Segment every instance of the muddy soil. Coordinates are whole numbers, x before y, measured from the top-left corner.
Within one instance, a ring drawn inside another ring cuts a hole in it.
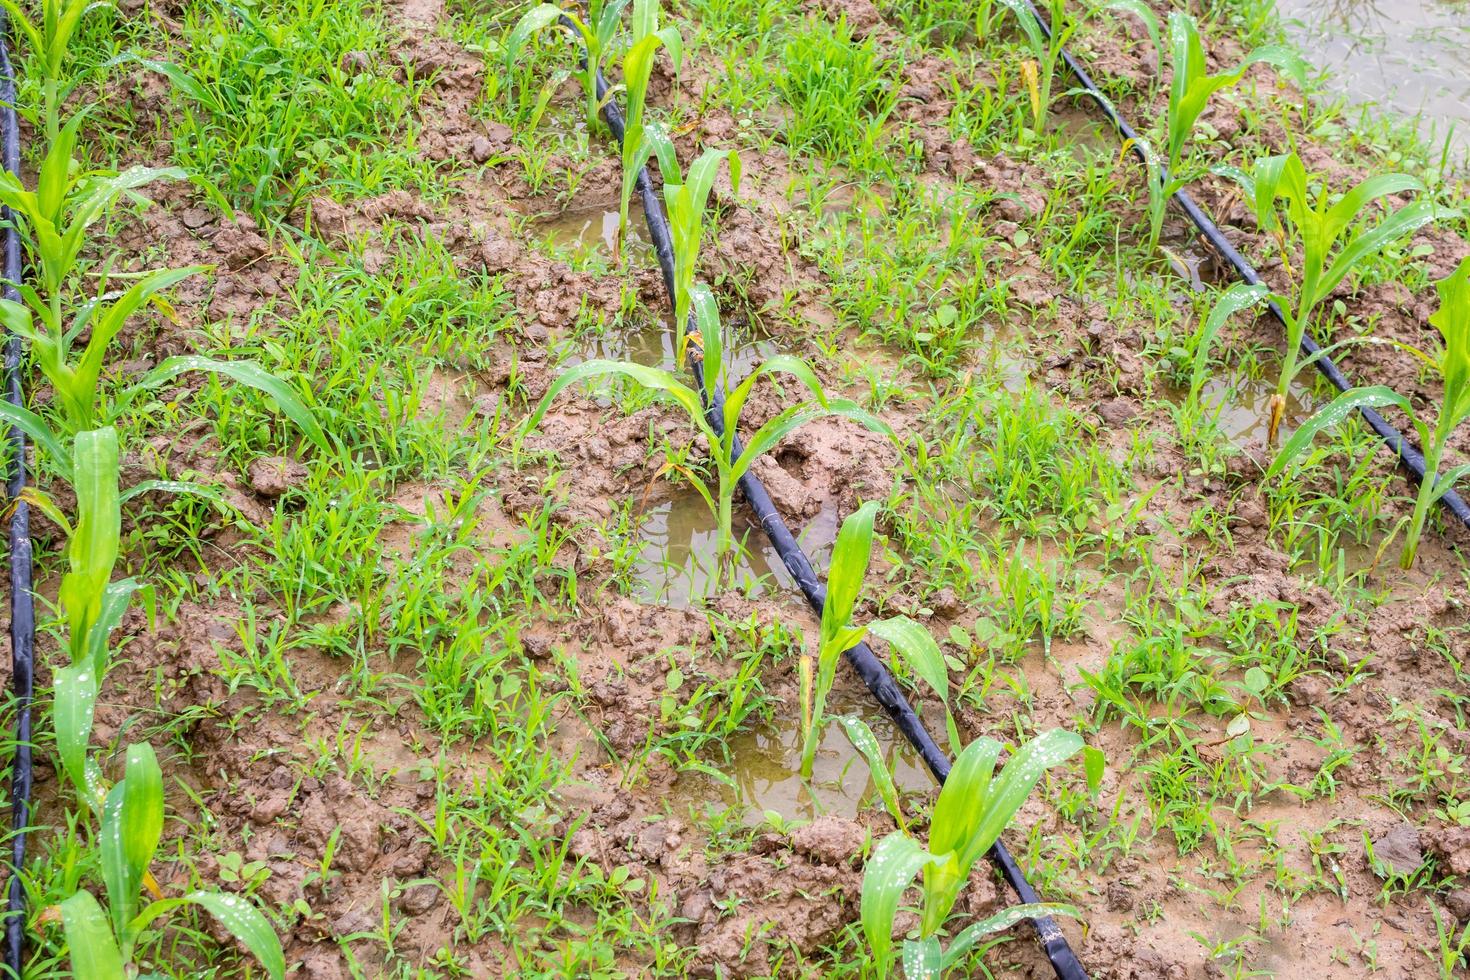
[[[1225,975],[1205,949],[1243,943],[1252,966],[1284,979],[1367,975],[1422,976],[1435,927],[1420,891],[1387,897],[1363,847],[1411,870],[1432,859],[1446,885],[1435,896],[1454,916],[1470,917],[1470,895],[1452,883],[1470,874],[1470,831],[1419,811],[1409,823],[1382,791],[1417,744],[1404,726],[1384,724],[1393,704],[1414,701],[1457,747],[1470,742],[1462,711],[1442,695],[1458,678],[1425,641],[1432,627],[1464,653],[1463,529],[1431,535],[1415,573],[1376,569],[1386,597],[1377,608],[1346,608],[1274,546],[1258,481],[1263,450],[1247,404],[1228,434],[1244,448],[1225,473],[1166,479],[1177,453],[1162,391],[1153,390],[1140,326],[1071,300],[1031,247],[1018,246],[1012,268],[1016,306],[1037,312],[1049,349],[1028,380],[1089,421],[1095,440],[1120,459],[1140,432],[1156,436],[1160,455],[1137,491],[1151,522],[1181,529],[1204,507],[1227,513],[1227,541],[1178,540],[1176,565],[1199,562],[1207,616],[1270,600],[1294,611],[1342,665],[1370,657],[1372,681],[1342,685],[1346,666],[1294,682],[1289,704],[1259,713],[1254,736],[1283,749],[1258,763],[1282,787],[1253,809],[1213,808],[1215,818],[1275,840],[1286,862],[1221,900],[1222,863],[1250,864],[1253,852],[1183,851],[1140,805],[1148,777],[1128,769],[1138,737],[1109,721],[1088,735],[1113,762],[1096,809],[1143,822],[1143,838],[1080,876],[1041,877],[1043,893],[1082,908],[1063,928],[1093,977],[1144,980]],[[532,829],[610,874],[620,868],[674,909],[690,976],[822,975],[824,951],[855,924],[864,848],[892,828],[840,741],[825,742],[826,788],[814,794],[791,781],[790,725],[755,726],[731,740],[730,783],[651,759],[632,778],[618,763],[676,724],[660,711],[672,666],[690,677],[730,675],[733,665],[708,654],[721,621],[779,622],[815,635],[816,623],[753,532],[742,588],[703,603],[707,536],[677,479],[661,472],[663,445],[688,443],[688,424],[660,404],[625,414],[602,399],[565,395],[528,444],[537,460],[505,470],[486,542],[523,540],[524,522],[554,496],[566,561],[583,573],[576,615],[527,624],[514,642],[552,678],[569,656],[585,695],[577,709],[561,707],[546,749],[573,762],[556,811],[533,818]],[[186,601],[154,629],[136,612],[123,627],[130,672],[115,672],[98,717],[104,742],[142,711],[173,719],[171,772],[188,790],[169,802],[188,822],[210,813],[212,837],[270,871],[258,895],[279,907],[307,898],[314,914],[284,937],[298,976],[321,980],[388,971],[376,930],[391,921],[395,962],[428,963],[448,947],[464,976],[522,976],[501,938],[465,941],[441,887],[455,871],[422,831],[435,814],[435,788],[419,765],[444,753],[467,784],[498,764],[495,744],[440,745],[409,700],[369,717],[344,707],[345,662],[304,648],[291,655],[307,712],[276,710],[251,688],[226,685],[222,661],[245,656],[237,606]],[[417,111],[423,155],[476,163],[448,201],[430,202],[403,190],[348,202],[315,195],[289,222],[335,244],[368,240],[362,260],[370,272],[414,237],[442,242],[463,274],[495,277],[513,296],[517,317],[489,369],[453,379],[442,396],[455,425],[501,406],[524,415],[568,359],[564,344],[590,316],[618,320],[629,294],[647,310],[663,310],[662,283],[651,263],[630,276],[594,266],[617,175],[611,154],[589,168],[569,201],[532,189],[510,150],[514,134],[476,113],[486,60],[448,38],[439,2],[388,4],[404,64],[432,69],[431,95]],[[298,272],[279,231],[220,215],[195,188],[179,183],[152,192],[155,206],[125,221],[115,241],[129,269],[154,261],[161,242],[169,264],[212,264],[173,297],[174,317],[150,316],[126,339],[150,360],[203,347],[202,325],[239,324],[290,301]],[[844,332],[827,300],[832,286],[812,258],[787,248],[789,164],[783,152],[747,153],[741,193],[716,188],[721,210],[701,270],[769,348],[813,356],[808,329]],[[802,428],[757,469],[820,563],[840,517],[905,481],[895,444],[835,420]],[[898,118],[922,148],[928,178],[995,189],[989,224],[1014,229],[1043,212],[1050,176],[1034,161],[980,156],[944,128],[955,64],[930,56],[904,59]],[[1124,590],[1100,581],[1078,634],[1021,663],[1035,728],[1090,718],[1094,695],[1078,674],[1105,663],[1127,610]],[[204,431],[157,434],[152,450],[224,484],[241,519],[265,526],[307,479],[309,461],[269,456],[233,473]],[[1422,342],[1429,299],[1389,284],[1342,296],[1381,335]],[[408,560],[436,487],[402,485],[385,492],[399,512],[376,541],[386,560]],[[1087,832],[1037,796],[1007,839],[1041,859]],[[637,592],[620,594],[595,529],[625,507],[638,514]],[[937,636],[976,621],[968,603],[880,582],[884,607],[924,616]],[[1344,367],[1425,400],[1437,394],[1406,358],[1376,346],[1353,352]],[[901,33],[870,0],[819,0],[809,8],[898,54]],[[834,698],[870,719],[899,764],[905,792],[923,798],[935,792],[876,714],[855,678],[843,671]],[[1154,52],[1088,32],[1082,47],[1100,74],[1135,82],[1147,76]],[[1303,800],[1288,790],[1316,774],[1329,726],[1357,753],[1334,799]],[[842,357],[871,358],[901,387],[927,384],[887,350],[868,348],[814,361],[832,391],[846,385]],[[997,976],[1050,976],[1044,959],[1021,928],[989,960]],[[736,145],[736,122],[711,105],[680,140],[681,159],[707,146]],[[705,811],[743,806],[754,829],[747,847],[722,851],[703,828]],[[320,767],[308,747],[346,732],[356,735],[366,767]],[[796,702],[794,656],[763,669],[764,692],[789,720]],[[168,99],[142,71],[123,91],[143,120],[158,117]],[[252,559],[229,528],[211,528],[210,566],[221,569]],[[977,916],[1011,901],[982,868],[962,902]],[[961,711],[964,735],[1015,736],[1008,712]],[[1454,234],[1421,232],[1440,275],[1470,248]],[[695,53],[672,98],[695,107],[712,70]],[[885,414],[901,442],[925,430],[925,406],[906,402]],[[1225,719],[1201,715],[1199,751],[1207,763],[1224,760]],[[763,387],[747,415],[752,426],[778,413],[789,393]],[[1247,251],[1262,244],[1237,209],[1218,215]],[[212,884],[233,888],[213,853],[201,849],[196,870]],[[1233,343],[1275,344],[1269,322],[1237,329]],[[1258,936],[1266,907],[1279,915],[1284,895],[1292,925]],[[140,162],[170,163],[167,142],[139,142]],[[1297,889],[1327,863],[1341,890]],[[412,674],[412,666],[368,649],[374,667]],[[331,846],[338,874],[329,883],[312,873]],[[1209,120],[1226,137],[1240,124],[1221,106]],[[1198,196],[1211,208],[1225,199],[1224,185],[1207,184]],[[784,296],[796,297],[781,318],[760,318]],[[563,89],[554,104],[575,110],[575,90]],[[761,821],[760,810],[774,808],[789,826]],[[125,677],[155,678],[144,691]]]

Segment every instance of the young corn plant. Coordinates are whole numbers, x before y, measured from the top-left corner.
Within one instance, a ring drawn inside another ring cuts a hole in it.
[[[1027,0],[999,0],[1013,15],[1031,57],[1020,64],[1020,73],[1028,92],[1032,114],[1034,135],[1038,137],[1044,133],[1052,98],[1052,92],[1056,71],[1067,42],[1084,21],[1085,17],[1070,21],[1065,17],[1066,0],[1048,0],[1046,27],[1043,26]],[[1159,46],[1157,17],[1141,0],[1110,0],[1095,9],[1110,9],[1135,15],[1142,21],[1157,51]]]
[[[1432,427],[1420,422],[1407,398],[1383,386],[1360,387],[1347,391],[1307,420],[1286,442],[1268,470],[1267,478],[1277,476],[1291,460],[1306,452],[1317,433],[1342,421],[1360,408],[1398,407],[1414,424],[1424,454],[1426,474],[1420,484],[1401,553],[1401,565],[1405,570],[1413,566],[1429,509],[1470,472],[1470,464],[1458,465],[1441,474],[1445,449],[1453,432],[1470,416],[1470,258],[1465,259],[1452,275],[1437,283],[1441,304],[1429,322],[1441,333],[1443,344],[1434,355],[1406,345],[1399,345],[1424,361],[1442,380],[1443,396]]]
[[[42,103],[40,118],[42,131],[48,143],[54,143],[60,131],[61,108],[72,88],[66,82],[67,57],[72,39],[86,13],[104,5],[88,0],[41,0],[40,4],[23,6],[15,0],[0,0],[9,22],[20,30],[41,66]],[[31,19],[30,12],[38,7],[39,19]]]
[[[696,289],[694,284],[705,225],[706,206],[721,163],[725,163],[729,172],[732,189],[738,192],[741,170],[740,158],[732,150],[705,150],[691,165],[687,175],[680,175],[671,150],[659,162],[665,182],[664,192],[674,253],[675,349],[682,359],[685,348],[684,342],[694,304]],[[718,340],[718,320],[716,316],[713,330],[702,326],[707,349],[712,335]],[[721,359],[717,357],[711,359],[717,367],[722,365]]]
[[[1215,93],[1238,83],[1250,66],[1259,63],[1270,64],[1287,73],[1301,87],[1305,87],[1305,69],[1300,58],[1282,46],[1266,46],[1252,51],[1232,70],[1215,74],[1208,74],[1205,54],[1196,21],[1191,15],[1175,11],[1169,17],[1172,72],[1164,141],[1166,151],[1162,160],[1147,142],[1139,144],[1146,159],[1149,196],[1149,253],[1157,248],[1168,203],[1177,192],[1199,175],[1187,163],[1185,152],[1199,118]]]
[[[146,884],[154,891],[149,869],[160,840],[165,817],[162,773],[152,747],[145,743],[131,745],[127,748],[124,778],[107,793],[98,837],[102,874],[109,908],[105,911],[90,891],[80,889],[58,905],[74,976],[97,980],[127,980],[140,974],[136,956],[138,942],[164,917],[189,904],[205,909],[255,956],[272,980],[284,980],[285,962],[280,942],[264,915],[247,900],[226,892],[197,890],[176,898],[157,897],[140,908],[141,894]]]
[[[951,741],[958,746],[958,733],[948,711],[948,672],[940,649],[926,629],[904,616],[857,626],[851,620],[870,562],[874,521],[879,503],[870,500],[843,521],[836,540],[830,565],[826,599],[823,606],[815,671],[810,657],[803,656],[798,662],[802,707],[802,743],[801,772],[804,778],[811,778],[817,748],[826,722],[825,708],[841,655],[862,641],[869,632],[885,640],[902,657],[912,671],[926,680],[945,704]]]
[[[545,2],[531,9],[519,19],[507,39],[503,53],[505,68],[510,72],[526,43],[541,30],[564,24],[576,33],[584,49],[584,56],[578,70],[584,91],[586,113],[589,131],[596,132],[600,126],[601,103],[597,93],[597,76],[609,53],[621,22],[621,16],[628,0],[588,0],[584,17],[580,11]]]
[[[122,620],[134,595],[142,592],[151,609],[151,593],[135,579],[111,581],[119,553],[120,532],[119,451],[117,432],[110,427],[76,434],[70,471],[77,500],[74,528],[49,498],[31,489],[26,498],[60,526],[67,536],[67,561],[57,596],[65,632],[69,664],[54,671],[54,726],[61,767],[86,811],[99,812],[104,798],[104,783],[99,766],[88,756],[96,699],[109,664],[108,637]]]
[[[868,429],[893,436],[887,425],[849,400],[828,398],[814,372],[804,361],[788,355],[775,355],[754,368],[746,379],[726,395],[722,411],[706,413],[701,393],[679,381],[672,372],[633,363],[600,359],[586,361],[566,371],[554,381],[521,432],[533,432],[557,395],[573,384],[604,377],[618,377],[631,381],[656,397],[681,407],[711,448],[716,480],[713,493],[697,481],[694,485],[717,519],[716,558],[727,563],[733,552],[732,516],[735,487],[757,458],[774,447],[791,432],[820,417],[837,416],[852,419]],[[758,380],[781,373],[798,381],[810,397],[780,412],[758,429],[737,457],[733,449],[741,413]],[[696,316],[705,337],[719,338],[719,317],[713,295],[701,284],[693,289]],[[724,371],[706,372],[707,384],[715,384]]]
[[[1268,430],[1270,444],[1275,447],[1290,385],[1304,364],[1299,363],[1300,346],[1318,307],[1342,281],[1391,244],[1434,220],[1440,212],[1431,201],[1418,200],[1392,212],[1371,228],[1361,220],[1374,202],[1394,194],[1422,191],[1422,185],[1415,178],[1400,174],[1378,175],[1358,184],[1334,202],[1329,188],[1321,181],[1314,187],[1296,151],[1257,160],[1249,174],[1235,168],[1219,168],[1218,172],[1237,181],[1262,230],[1276,237],[1284,259],[1290,263],[1287,235],[1288,225],[1302,248],[1300,268],[1287,268],[1295,280],[1296,299],[1274,297],[1283,311],[1288,337],[1276,393],[1271,397]]]
[[[0,324],[30,342],[37,363],[51,385],[61,434],[68,437],[106,423],[113,414],[143,391],[160,386],[185,371],[201,370],[224,375],[269,394],[318,446],[328,446],[312,415],[284,383],[251,362],[226,362],[190,355],[169,358],[116,399],[110,413],[101,406],[101,381],[110,345],[129,318],[151,302],[162,302],[158,294],[206,267],[155,270],[144,274],[119,293],[108,291],[105,278],[94,298],[78,301],[71,298],[82,272],[80,255],[89,241],[88,230],[107,215],[119,199],[156,180],[182,178],[180,169],[135,167],[123,172],[81,172],[74,154],[83,114],[70,119],[49,147],[38,172],[36,191],[27,191],[15,175],[0,171],[0,203],[10,208],[27,235],[37,275],[34,283],[19,283],[21,302],[0,299]],[[55,430],[33,413],[3,401],[0,415],[32,437],[63,474],[70,455]]]
[[[1044,132],[1051,100],[1051,93],[1057,65],[1067,41],[1079,26],[1079,22],[1066,23],[1064,16],[1065,0],[1050,0],[1048,15],[1049,32],[1043,29],[1026,0],[1001,0],[1002,4],[1013,14],[1031,56],[1020,64],[1020,71],[1030,99],[1034,134],[1038,137]]]
[[[1071,908],[1046,904],[1017,906],[965,928],[944,949],[938,936],[975,864],[991,848],[1047,770],[1066,761],[1084,747],[1080,736],[1055,728],[1022,745],[999,773],[995,771],[1003,746],[989,737],[974,741],[961,752],[943,786],[932,814],[927,847],[902,827],[880,840],[867,864],[861,888],[860,918],[879,975],[886,975],[892,957],[894,921],[904,894],[921,871],[922,903],[918,939],[906,939],[902,945],[903,974],[910,980],[937,978],[960,961],[980,939],[1023,919],[1052,914],[1076,914]],[[1094,768],[1089,764],[1089,783],[1095,782]]]
[[[677,162],[671,142],[661,128],[645,120],[647,90],[657,52],[661,48],[667,48],[677,73],[682,63],[682,38],[674,27],[658,28],[658,0],[635,0],[633,16],[634,42],[623,59],[623,85],[626,97],[625,130],[621,148],[622,170],[619,221],[614,247],[614,260],[618,261],[628,222],[630,204],[638,176],[650,158],[657,156],[662,171],[669,176],[677,175]]]

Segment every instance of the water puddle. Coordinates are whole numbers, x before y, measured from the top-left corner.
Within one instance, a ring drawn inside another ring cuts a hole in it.
[[[1200,401],[1207,413],[1218,412],[1216,423],[1222,435],[1238,448],[1250,444],[1266,445],[1271,398],[1275,391],[1274,382],[1234,373],[1208,380],[1201,391]],[[1294,384],[1288,391],[1286,408],[1279,437],[1284,440],[1316,409],[1315,399],[1306,389]],[[1177,405],[1183,404],[1189,394],[1185,388],[1172,388],[1165,391],[1165,398]]]
[[[1075,105],[1059,106],[1048,113],[1048,128],[1055,139],[1055,147],[1069,153],[1077,160],[1089,155],[1099,155],[1116,158],[1120,153],[1121,142],[1110,124],[1106,122],[1100,112],[1090,99],[1082,99]]]
[[[1313,65],[1332,72],[1326,86],[1355,105],[1375,105],[1409,118],[1422,113],[1423,131],[1442,142],[1454,126],[1453,143],[1462,158],[1470,152],[1470,4],[1453,0],[1278,0],[1276,7],[1289,37]]]
[[[573,208],[551,217],[533,220],[528,229],[529,237],[552,253],[581,263],[596,258],[610,261],[616,244],[619,219],[619,211],[596,208]],[[623,242],[623,254],[637,266],[654,262],[653,249],[647,239],[642,205],[635,200],[631,207]]]
[[[633,571],[636,580],[635,597],[641,601],[688,609],[716,591],[715,518],[699,494],[691,492],[650,507],[644,513],[639,526],[641,549]],[[745,595],[760,595],[772,589],[790,590],[796,585],[760,528],[737,511],[733,528],[734,539],[746,545],[734,563],[733,582],[726,580],[721,587],[733,586]],[[837,529],[836,505],[828,504],[797,533],[798,541],[819,573],[827,566]]]
[[[1263,378],[1248,378],[1244,375],[1229,375],[1205,382],[1200,394],[1200,403],[1209,414],[1217,410],[1216,423],[1224,437],[1238,447],[1253,444],[1266,445],[1273,396],[1277,386]],[[1292,385],[1286,393],[1286,410],[1282,417],[1281,439],[1288,438],[1317,408],[1315,399],[1299,385]],[[1189,388],[1168,388],[1163,395],[1176,406],[1184,403],[1189,394]]]
[[[669,793],[674,805],[722,809],[740,807],[747,826],[763,822],[765,811],[773,811],[788,821],[808,821],[824,813],[853,819],[866,805],[882,806],[864,758],[852,747],[839,723],[829,723],[819,744],[810,781],[800,776],[801,732],[795,705],[773,728],[739,733],[728,740],[730,761],[716,767],[729,778],[722,779],[696,772],[682,774]],[[865,720],[884,749],[886,761],[900,793],[927,793],[935,784],[925,767],[888,718],[866,695],[843,696],[834,690],[829,700],[830,715],[852,714]]]
[[[677,373],[681,370],[674,347],[673,331],[664,321],[625,320],[619,324],[590,330],[564,343],[566,365],[570,366],[590,359],[608,359],[635,363]],[[754,368],[778,351],[777,345],[759,332],[732,322],[724,324],[727,388],[747,377]]]

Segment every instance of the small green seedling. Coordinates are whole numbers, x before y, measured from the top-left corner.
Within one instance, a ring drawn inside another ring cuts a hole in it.
[[[741,173],[740,157],[731,151],[710,149],[705,151],[691,164],[687,175],[680,175],[671,151],[659,160],[665,183],[664,192],[674,253],[675,349],[682,357],[685,350],[684,342],[694,302],[694,285],[705,226],[706,209],[721,162],[725,163],[729,172],[732,189],[738,192]],[[702,325],[707,347],[712,332]]]
[[[627,0],[587,0],[585,19],[578,11],[565,9],[553,3],[543,3],[524,14],[512,29],[503,50],[504,64],[511,71],[521,51],[532,36],[547,28],[565,24],[575,31],[584,49],[584,59],[579,69],[585,97],[585,110],[590,131],[599,129],[601,104],[597,92],[597,76],[608,54],[621,22],[622,12],[627,5]]]
[[[1157,248],[1168,203],[1177,192],[1199,175],[1187,165],[1185,150],[1198,120],[1212,95],[1239,82],[1252,64],[1268,63],[1287,73],[1301,87],[1305,87],[1305,71],[1303,63],[1297,55],[1282,46],[1266,46],[1252,51],[1231,71],[1208,74],[1206,59],[1197,24],[1192,16],[1178,11],[1171,13],[1169,21],[1172,59],[1172,75],[1166,123],[1165,156],[1161,161],[1147,143],[1140,144],[1147,162],[1150,218],[1149,252]]]
[[[221,891],[195,891],[178,898],[158,898],[139,909],[140,896],[161,837],[165,816],[162,772],[152,748],[147,743],[128,746],[124,778],[107,793],[99,836],[102,872],[109,904],[106,913],[91,892],[80,889],[58,905],[74,976],[98,980],[122,980],[139,975],[135,956],[137,941],[163,917],[186,905],[196,905],[206,910],[256,957],[272,980],[284,980],[285,962],[280,942],[264,915],[249,900]]]
[[[634,40],[623,61],[623,85],[626,97],[625,130],[621,146],[622,170],[619,221],[614,248],[614,260],[618,260],[628,221],[630,203],[638,175],[651,157],[657,157],[667,179],[677,176],[677,160],[670,140],[660,127],[645,121],[647,90],[657,52],[662,47],[668,50],[677,73],[682,63],[682,39],[675,27],[658,28],[658,0],[634,0],[633,20]]]
[[[1069,21],[1065,16],[1066,0],[1049,0],[1047,15],[1048,28],[1042,25],[1027,0],[1001,0],[1002,4],[1013,14],[1031,57],[1020,64],[1020,72],[1028,91],[1032,112],[1034,134],[1039,137],[1045,131],[1057,68],[1068,41],[1084,21],[1085,17]],[[1142,21],[1157,50],[1159,45],[1157,17],[1141,0],[1108,0],[1096,9],[1110,9],[1135,15]]]
[[[991,738],[976,739],[961,753],[944,784],[932,813],[928,849],[903,829],[896,830],[878,843],[865,871],[861,893],[861,923],[880,975],[887,971],[892,953],[894,921],[904,894],[921,871],[923,900],[918,938],[904,940],[902,954],[904,974],[910,979],[937,977],[961,959],[981,937],[1027,918],[1050,914],[1076,914],[1066,906],[1036,905],[1015,907],[964,929],[944,950],[938,936],[974,866],[995,843],[1047,769],[1063,763],[1084,747],[1080,736],[1056,728],[1021,746],[998,774],[994,771],[1003,746]]]
[[[72,88],[65,83],[66,62],[71,41],[87,12],[106,5],[87,0],[39,0],[40,18],[37,22],[30,18],[30,5],[23,6],[15,0],[0,0],[9,22],[20,29],[33,53],[40,60],[42,89],[42,129],[48,144],[55,144],[59,133],[61,109]]]
[[[1470,472],[1470,464],[1463,464],[1440,474],[1445,449],[1454,430],[1470,416],[1470,258],[1465,259],[1451,275],[1437,284],[1442,304],[1429,321],[1443,337],[1443,345],[1436,355],[1405,345],[1399,345],[1421,359],[1439,375],[1443,384],[1443,397],[1432,428],[1419,421],[1409,400],[1385,386],[1353,388],[1307,419],[1280,450],[1267,473],[1268,478],[1279,474],[1289,462],[1306,451],[1317,434],[1342,421],[1360,408],[1398,407],[1414,423],[1425,458],[1425,475],[1420,484],[1401,555],[1401,566],[1407,570],[1413,565],[1429,509]]]
[[[812,775],[815,755],[826,720],[825,708],[841,655],[862,641],[870,631],[886,641],[915,674],[923,678],[944,701],[952,743],[958,743],[958,734],[948,710],[948,672],[940,649],[926,629],[907,617],[897,617],[861,626],[853,625],[852,616],[870,564],[874,520],[879,505],[870,500],[843,521],[834,545],[820,627],[820,639],[814,672],[809,657],[800,660],[803,740],[801,772],[806,779]]]
[[[1374,227],[1364,229],[1361,220],[1374,202],[1391,195],[1423,190],[1419,180],[1403,174],[1378,175],[1361,182],[1335,201],[1325,182],[1314,189],[1300,157],[1294,152],[1257,160],[1250,175],[1236,168],[1221,168],[1217,171],[1239,183],[1262,231],[1276,235],[1284,258],[1290,260],[1285,226],[1289,222],[1302,249],[1301,267],[1292,273],[1296,281],[1296,302],[1278,298],[1288,330],[1286,349],[1276,393],[1271,398],[1268,428],[1270,445],[1276,444],[1289,386],[1304,364],[1298,362],[1302,340],[1318,307],[1343,280],[1391,244],[1434,220],[1440,213],[1433,203],[1422,199],[1390,213]]]
[[[803,360],[787,355],[775,355],[754,368],[746,379],[727,394],[717,431],[705,412],[700,393],[679,381],[672,372],[633,363],[596,359],[577,364],[557,378],[523,428],[523,434],[535,429],[557,395],[570,385],[600,377],[623,377],[659,397],[680,406],[711,447],[717,478],[714,496],[698,482],[695,487],[717,518],[717,558],[724,561],[733,555],[732,519],[735,486],[754,461],[800,427],[822,416],[838,416],[851,419],[869,429],[892,436],[892,431],[885,423],[848,400],[827,398],[815,373]],[[811,397],[779,412],[756,431],[737,458],[733,450],[741,413],[759,378],[778,374],[784,374],[798,381]],[[700,285],[693,288],[694,313],[704,336],[718,339],[720,329],[718,309],[708,288]],[[706,372],[707,384],[714,385],[724,371],[717,369]]]

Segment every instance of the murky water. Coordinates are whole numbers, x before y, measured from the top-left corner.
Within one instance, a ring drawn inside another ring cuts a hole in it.
[[[640,600],[686,608],[713,593],[716,575],[716,526],[713,514],[698,493],[691,492],[648,508],[639,525],[642,547],[634,571],[637,584],[635,594]],[[795,589],[795,583],[759,527],[743,517],[737,510],[732,531],[737,542],[744,539],[745,546],[734,563],[733,581],[723,583],[749,595],[759,595],[771,589]],[[826,568],[837,531],[836,505],[827,505],[798,532],[798,540],[820,574]]]
[[[552,217],[536,220],[528,230],[531,238],[548,246],[554,251],[584,262],[593,256],[611,259],[616,245],[619,220],[619,211],[599,208],[574,208]],[[622,245],[623,255],[638,266],[654,261],[653,251],[644,234],[644,213],[641,205],[635,199],[630,208],[629,218]]]
[[[625,320],[621,325],[586,332],[569,340],[565,363],[570,365],[597,358],[626,361],[679,373],[681,366],[677,363],[673,334],[668,325],[660,321]],[[723,333],[726,345],[727,387],[744,379],[758,364],[779,351],[775,343],[761,336],[753,336],[750,330],[726,324]]]
[[[800,774],[801,735],[798,715],[794,709],[772,728],[740,734],[729,739],[730,762],[716,767],[730,776],[728,782],[701,774],[684,774],[675,785],[670,796],[677,805],[744,807],[743,818],[750,824],[760,823],[766,810],[773,811],[786,820],[809,820],[823,813],[852,818],[866,805],[882,806],[866,763],[848,740],[840,724],[832,721],[823,733],[814,762],[812,779],[804,780]],[[926,768],[870,697],[843,697],[834,691],[829,701],[829,715],[850,714],[865,720],[885,750],[885,758],[900,793],[929,791],[935,784]]]
[[[1328,87],[1354,104],[1376,104],[1386,111],[1410,117],[1423,113],[1423,131],[1440,143],[1454,126],[1453,144],[1461,161],[1470,155],[1470,4],[1462,0],[1277,0],[1277,10],[1292,40],[1315,66],[1331,71]]]
[[[1207,412],[1219,411],[1216,421],[1222,435],[1239,448],[1252,443],[1264,446],[1268,436],[1270,400],[1275,391],[1274,382],[1237,373],[1230,373],[1207,380],[1201,392],[1200,400]],[[1316,408],[1315,400],[1305,387],[1294,384],[1288,390],[1286,409],[1283,416],[1280,438],[1286,439]],[[1165,392],[1165,398],[1176,404],[1182,403],[1187,396],[1187,389],[1172,389]]]

